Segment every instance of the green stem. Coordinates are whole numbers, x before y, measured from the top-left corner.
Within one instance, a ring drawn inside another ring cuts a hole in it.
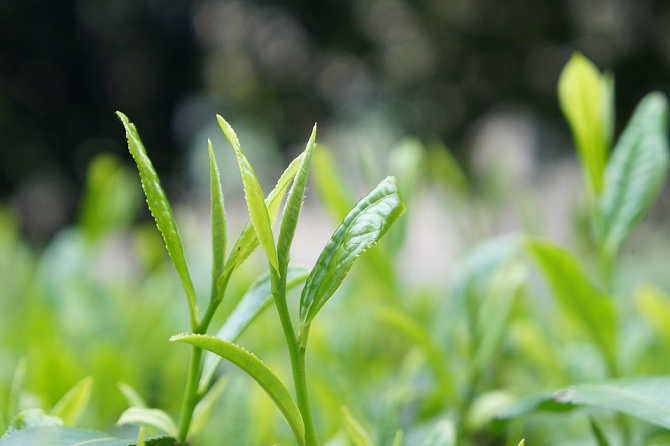
[[[192,350],[191,360],[184,395],[180,412],[178,434],[179,444],[183,446],[187,444],[186,442],[194,410],[198,400],[197,392],[198,388],[200,373],[200,365],[202,354],[202,349],[194,347]]]
[[[299,345],[291,320],[286,298],[286,272],[280,278],[276,271],[271,268],[272,291],[275,302],[288,348],[291,365],[298,408],[300,410],[305,429],[305,441],[308,446],[318,446],[319,443],[311,411],[307,388],[305,364],[305,345]]]

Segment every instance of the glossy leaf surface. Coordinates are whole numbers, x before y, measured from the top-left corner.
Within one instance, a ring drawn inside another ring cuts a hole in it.
[[[136,442],[132,440],[127,440],[111,437],[104,433],[93,431],[63,427],[52,426],[27,429],[12,432],[4,436],[0,440],[0,446],[88,446],[136,446]],[[176,439],[164,436],[145,440],[146,446],[174,446]]]
[[[277,254],[270,219],[262,190],[252,167],[250,163],[242,151],[237,136],[231,126],[222,117],[217,115],[218,122],[227,139],[234,149],[243,183],[250,219],[254,227],[257,236],[271,266],[278,271]]]
[[[174,220],[169,202],[160,184],[159,179],[142,143],[135,127],[124,114],[117,112],[125,128],[129,149],[138,167],[141,179],[142,186],[144,190],[149,208],[164,239],[169,255],[182,282],[188,302],[192,323],[197,321],[197,306],[194,288],[188,268],[180,235],[176,224]]]
[[[187,343],[212,352],[231,362],[240,368],[255,380],[270,397],[285,418],[300,445],[304,445],[304,427],[301,415],[288,389],[268,367],[254,355],[233,343],[206,335],[184,334],[171,337],[171,341]]]
[[[405,210],[405,206],[393,177],[387,177],[354,207],[345,218],[343,222],[336,230],[317,260],[316,264],[306,283],[301,296],[300,311],[300,318],[302,327],[308,326],[321,308],[337,289],[359,255],[379,241],[391,225]]]
[[[597,223],[598,236],[608,253],[615,253],[636,224],[653,203],[665,180],[668,168],[668,144],[667,140],[668,118],[668,101],[662,93],[649,93],[642,99],[614,149],[612,156],[607,166],[604,189],[599,201],[599,213]]]

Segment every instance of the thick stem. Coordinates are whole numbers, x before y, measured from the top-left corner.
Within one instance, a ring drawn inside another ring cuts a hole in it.
[[[271,275],[273,295],[284,334],[287,344],[291,365],[298,408],[302,417],[305,429],[305,441],[308,446],[318,446],[319,442],[313,420],[308,396],[305,366],[305,349],[303,345],[298,346],[298,341],[291,320],[286,298],[286,290],[285,273],[281,279],[275,270],[271,270]]]

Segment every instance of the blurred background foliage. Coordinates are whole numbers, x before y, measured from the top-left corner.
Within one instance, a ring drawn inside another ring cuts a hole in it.
[[[0,404],[8,398],[20,358],[25,358],[25,384],[17,408],[50,407],[74,384],[89,374],[95,381],[90,407],[79,425],[108,429],[127,405],[116,383],[128,382],[152,405],[176,415],[186,373],[187,349],[166,342],[171,335],[187,329],[186,305],[159,234],[145,208],[138,179],[115,110],[121,110],[135,122],[174,207],[199,296],[206,296],[210,268],[206,138],[211,138],[219,160],[232,238],[247,220],[234,156],[217,127],[216,112],[233,124],[266,192],[289,160],[301,149],[315,120],[319,122],[319,143],[292,258],[310,266],[347,209],[387,172],[397,176],[409,210],[380,245],[362,257],[352,276],[312,329],[308,359],[319,430],[334,445],[347,444],[340,407],[344,404],[380,444],[390,444],[398,426],[408,429],[407,444],[417,444],[439,416],[457,417],[474,444],[506,444],[488,424],[492,412],[516,396],[604,377],[605,366],[576,322],[557,310],[536,277],[519,271],[514,235],[479,245],[489,237],[521,230],[570,244],[593,270],[596,262],[583,186],[568,126],[561,116],[555,92],[559,74],[575,49],[616,75],[617,135],[643,94],[655,89],[670,93],[670,4],[660,1],[402,0],[247,1],[13,0],[0,2]],[[623,250],[613,289],[621,309],[625,374],[667,374],[670,318],[667,227],[668,193]],[[223,367],[235,384],[226,388],[215,409],[216,422],[204,426],[200,444],[239,444],[266,444],[291,435],[267,398],[232,367]],[[557,444],[567,432],[575,444],[592,444],[587,418],[580,414],[561,418],[547,414],[509,426],[509,444],[517,444],[523,433],[537,444]],[[288,366],[276,315],[270,310],[239,340],[285,378]],[[255,255],[234,278],[217,320],[219,325],[265,263]],[[506,327],[482,353],[478,350],[488,325]],[[665,438],[658,429],[645,427],[644,438]],[[512,286],[498,278],[513,277]]]

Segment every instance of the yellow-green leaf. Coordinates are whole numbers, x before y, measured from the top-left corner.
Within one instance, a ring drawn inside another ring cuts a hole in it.
[[[93,383],[92,377],[86,377],[78,383],[63,396],[55,405],[49,414],[59,417],[63,420],[64,425],[71,426],[75,425],[89,401]]]

